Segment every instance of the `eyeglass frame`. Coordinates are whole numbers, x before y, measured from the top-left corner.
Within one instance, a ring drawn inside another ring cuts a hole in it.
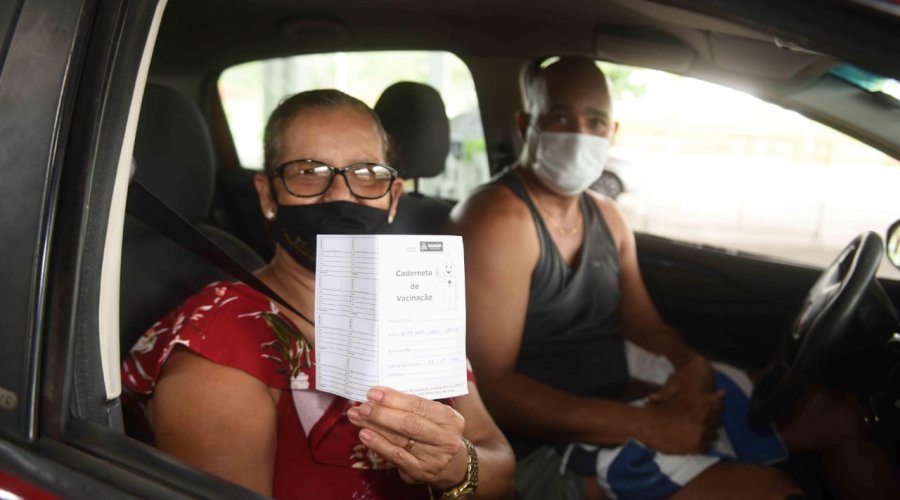
[[[279,177],[285,189],[290,195],[300,198],[311,198],[323,195],[330,189],[334,181],[335,177],[339,174],[343,177],[348,189],[352,195],[360,199],[373,200],[382,198],[391,192],[391,187],[398,177],[398,171],[394,168],[384,163],[372,162],[362,162],[356,163],[343,167],[336,167],[322,161],[310,158],[304,158],[285,162],[275,167],[269,177]],[[323,166],[328,168],[331,175],[327,183],[322,191],[318,193],[309,195],[302,195],[294,193],[289,187],[283,175],[286,168],[291,165],[299,163],[314,163],[319,166]],[[391,175],[391,178],[384,193],[375,197],[361,196],[354,192],[350,182],[345,173],[350,169],[360,166],[377,166],[387,168]]]

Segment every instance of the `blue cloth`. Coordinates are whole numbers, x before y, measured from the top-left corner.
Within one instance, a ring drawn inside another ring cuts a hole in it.
[[[638,499],[665,498],[671,496],[679,490],[681,485],[673,481],[661,468],[655,460],[657,453],[653,450],[633,440],[626,443],[621,449],[607,471],[606,480],[619,499]]]
[[[714,374],[714,380],[715,390],[724,390],[722,422],[722,426],[731,444],[734,454],[721,454],[723,458],[734,459],[741,462],[761,464],[771,464],[787,459],[788,452],[773,426],[750,426],[749,419],[750,395],[744,393],[734,380],[717,370]]]
[[[612,448],[600,448],[590,445],[576,444],[570,445],[562,452],[567,469],[579,475],[597,475],[598,482],[609,498],[626,500],[667,498],[672,495],[707,468],[721,460],[760,464],[771,464],[787,458],[787,450],[774,428],[770,426],[753,428],[748,421],[749,397],[752,387],[748,378],[741,372],[726,365],[718,365],[714,373],[714,390],[724,390],[722,424],[718,436],[707,453],[694,455],[669,455],[661,453],[633,439],[618,447]],[[632,404],[643,406],[643,400]]]

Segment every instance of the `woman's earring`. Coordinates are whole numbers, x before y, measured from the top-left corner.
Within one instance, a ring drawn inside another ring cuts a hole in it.
[[[274,211],[270,210],[267,210],[264,214],[264,215],[266,219],[271,221],[272,220],[275,218],[275,214]]]
[[[394,220],[394,214],[390,214],[388,218],[388,224],[392,224]]]

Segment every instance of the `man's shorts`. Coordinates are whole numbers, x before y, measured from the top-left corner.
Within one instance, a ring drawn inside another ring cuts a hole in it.
[[[717,438],[707,453],[694,455],[669,455],[658,452],[633,439],[620,446],[608,448],[576,443],[542,447],[520,460],[516,472],[517,490],[522,498],[581,498],[583,494],[583,477],[594,475],[607,498],[624,500],[665,498],[670,496],[709,467],[721,460],[760,464],[773,464],[787,458],[787,450],[773,426],[752,429],[748,421],[749,397],[752,391],[752,383],[745,373],[729,365],[713,362],[715,390],[724,390],[722,422]],[[634,378],[661,385],[674,371],[666,359],[627,343],[626,349],[630,374]],[[641,407],[646,401],[642,399],[631,403]]]

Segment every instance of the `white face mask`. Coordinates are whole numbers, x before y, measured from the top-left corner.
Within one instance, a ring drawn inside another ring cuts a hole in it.
[[[572,196],[585,191],[602,173],[608,157],[610,142],[608,138],[587,134],[563,132],[551,132],[532,130],[537,142],[531,168],[540,181],[548,188],[561,195]]]

